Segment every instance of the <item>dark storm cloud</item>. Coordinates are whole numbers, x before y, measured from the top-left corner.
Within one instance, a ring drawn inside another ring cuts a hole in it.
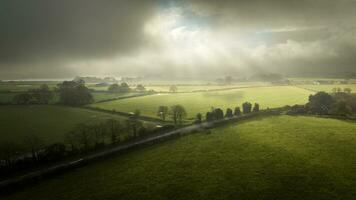
[[[342,73],[356,70],[356,16],[355,12],[356,0],[166,0],[1,0],[0,5],[0,78],[9,77],[70,77],[79,74],[110,74],[123,75],[128,72],[132,75],[146,73],[157,74],[175,72],[186,76],[194,73],[198,74],[239,73],[243,70],[248,71],[276,71],[288,74],[305,74]],[[196,42],[204,48],[195,49]],[[151,26],[147,34],[147,24]],[[199,43],[201,37],[205,42]],[[197,31],[200,35],[194,36]]]
[[[126,53],[140,45],[144,42],[143,31],[143,24],[147,18],[151,17],[154,12],[154,6],[153,1],[147,0],[134,1],[130,0],[106,0],[102,1],[96,0],[2,0],[0,3],[0,63],[27,63],[40,60],[62,60],[81,59],[112,56],[117,53]]]
[[[227,23],[233,24],[238,23],[248,26],[268,27],[292,25],[296,26],[307,25],[318,25],[322,24],[327,25],[340,25],[345,23],[352,22],[355,18],[354,8],[356,7],[356,0],[289,0],[208,0],[186,0],[191,4],[193,9],[202,14],[213,14],[218,19],[217,21],[224,24]]]
[[[193,10],[202,15],[209,15],[215,17],[214,25],[223,29],[233,26],[237,27],[249,33],[256,31],[260,36],[264,38],[268,50],[275,53],[269,53],[268,57],[263,64],[269,65],[271,69],[288,73],[300,74],[317,73],[322,74],[329,73],[344,73],[350,71],[356,71],[356,60],[354,55],[356,55],[356,15],[355,11],[356,5],[356,0],[244,0],[226,0],[222,1],[214,0],[191,0],[190,3]],[[255,64],[253,60],[250,60],[251,65]],[[303,51],[308,52],[303,56]]]

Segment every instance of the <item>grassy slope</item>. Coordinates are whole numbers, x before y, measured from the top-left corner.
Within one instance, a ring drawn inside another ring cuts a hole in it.
[[[23,139],[26,134],[36,134],[42,138],[47,142],[63,141],[63,136],[75,126],[76,124],[84,122],[96,122],[100,120],[112,118],[120,120],[124,119],[118,116],[78,108],[57,106],[0,106],[0,141],[9,140],[20,142],[19,140]]]
[[[288,104],[301,104],[306,102],[311,92],[306,90],[290,86],[279,86],[277,87],[272,87],[250,88],[231,90],[216,92],[188,93],[190,94],[164,94],[142,97],[128,99],[108,102],[95,104],[91,105],[94,107],[98,107],[110,110],[115,109],[119,111],[131,112],[137,109],[141,110],[141,114],[149,116],[156,117],[157,108],[161,105],[171,106],[175,104],[182,104],[186,109],[188,114],[188,118],[194,118],[197,113],[199,112],[204,114],[212,108],[210,107],[220,107],[225,109],[229,107],[233,108],[241,105],[244,101],[259,102],[262,108],[271,107],[279,107]]]
[[[301,117],[282,116],[266,118],[212,130],[211,134],[201,133],[183,137],[179,139],[149,147],[79,169],[42,182],[17,193],[5,199],[69,199],[208,199],[352,199],[356,194],[356,176],[355,172],[356,154],[356,123],[342,121],[330,119],[321,119],[309,117]]]

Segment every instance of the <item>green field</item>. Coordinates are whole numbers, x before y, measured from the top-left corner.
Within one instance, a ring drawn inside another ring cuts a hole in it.
[[[111,99],[118,98],[134,96],[138,94],[139,93],[118,93],[100,92],[92,92],[92,95],[95,103],[96,102]],[[13,101],[14,96],[15,96],[22,93],[16,92],[17,93],[11,92],[0,92],[0,103],[12,103]],[[58,103],[59,99],[59,96],[57,92],[53,97],[50,103],[53,104]]]
[[[312,92],[307,90],[291,86],[276,86],[274,87],[261,87],[237,89],[215,92],[183,93],[185,94],[161,94],[113,101],[102,103],[92,104],[91,106],[110,110],[114,109],[119,111],[130,112],[134,111],[135,109],[139,109],[143,115],[154,117],[156,117],[157,108],[162,105],[171,106],[177,104],[183,105],[186,109],[188,114],[188,118],[194,118],[196,114],[200,112],[204,114],[212,108],[210,107],[219,107],[225,109],[229,107],[232,108],[239,106],[245,101],[256,102],[260,103],[261,108],[274,107],[280,107],[286,105],[303,104],[307,102],[308,97]]]
[[[133,93],[135,92],[129,93],[118,93],[102,92],[92,92],[93,97],[94,101],[94,102],[106,100],[111,99],[118,98],[129,97],[137,95],[139,93]]]
[[[177,85],[178,91],[179,92],[194,92],[201,91],[220,90],[234,88],[254,87],[259,86],[265,86],[269,85],[268,83],[258,82],[240,82],[242,83],[238,83],[230,85],[219,85],[215,84],[195,85]],[[147,85],[146,88],[148,90],[153,90],[157,92],[169,92],[170,85]]]
[[[36,135],[43,139],[46,143],[59,142],[63,142],[63,137],[79,123],[96,122],[106,119],[113,119],[122,120],[125,119],[116,115],[112,115],[80,108],[57,106],[0,106],[0,142],[5,141],[22,142],[26,135],[31,134]]]
[[[277,116],[254,120],[211,130],[210,135],[205,132],[198,133],[149,147],[84,167],[53,178],[28,187],[4,199],[10,200],[31,199],[37,200],[46,199],[141,199],[259,199],[301,199],[305,200],[330,199],[354,199],[356,192],[356,175],[355,171],[356,157],[356,123],[337,120],[307,117]]]

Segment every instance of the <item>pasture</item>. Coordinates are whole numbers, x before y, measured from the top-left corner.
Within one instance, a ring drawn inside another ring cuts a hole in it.
[[[74,128],[77,124],[82,123],[96,122],[107,119],[112,119],[123,120],[126,119],[118,116],[79,108],[59,106],[0,106],[0,142],[5,141],[21,142],[28,134],[36,135],[44,140],[48,144],[55,142],[63,142],[64,135]]]
[[[242,102],[248,101],[253,103],[258,102],[262,108],[273,107],[279,107],[287,105],[302,104],[306,103],[309,95],[313,93],[313,92],[303,89],[291,86],[276,86],[272,87],[261,87],[245,88],[221,91],[209,92],[166,94],[160,94],[142,97],[138,97],[127,99],[94,104],[89,106],[110,110],[116,109],[117,111],[132,112],[137,109],[140,109],[142,115],[157,117],[156,113],[159,106],[171,106],[176,104],[180,104],[184,106],[188,114],[187,119],[193,119],[197,113],[202,113],[203,115],[213,107],[219,107],[225,109],[229,107],[233,108],[237,106],[241,106]]]
[[[204,84],[198,85],[200,84],[195,85],[181,84],[176,85],[178,90],[178,94],[180,92],[192,92],[221,90],[235,88],[253,87],[270,85],[269,83],[259,82],[243,82],[239,83],[235,83],[230,85],[208,84]],[[162,85],[153,85],[147,84],[149,85],[145,86],[147,90],[153,90],[157,92],[169,92],[170,86],[174,84]]]
[[[226,199],[302,199],[306,200],[325,199],[354,199],[356,192],[356,176],[355,172],[356,154],[356,123],[332,119],[326,119],[310,117],[275,116],[247,121],[190,135],[148,147],[106,160],[66,173],[30,186],[3,199],[8,200],[32,199],[36,200],[47,199],[89,199]]]

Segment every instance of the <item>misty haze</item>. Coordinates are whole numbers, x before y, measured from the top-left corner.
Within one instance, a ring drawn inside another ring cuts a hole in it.
[[[356,199],[356,0],[113,0],[1,0],[0,5],[0,198],[5,200],[144,199],[193,199],[266,199],[280,200]]]

